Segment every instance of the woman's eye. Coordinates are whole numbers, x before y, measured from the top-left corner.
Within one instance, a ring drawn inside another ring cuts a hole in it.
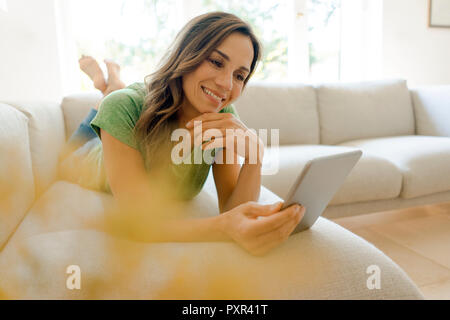
[[[244,81],[245,79],[245,77],[239,74],[240,75],[237,75],[238,80],[240,81]]]
[[[213,59],[209,59],[209,61],[218,67],[221,67],[222,65],[223,64],[219,61]]]

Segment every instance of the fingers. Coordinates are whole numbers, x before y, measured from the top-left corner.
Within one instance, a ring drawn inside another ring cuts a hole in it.
[[[208,121],[209,120],[203,120],[201,123],[202,127],[202,131],[207,131],[205,130],[217,128],[218,129],[225,128],[229,127],[229,124],[231,124],[230,120],[233,121],[230,119],[226,118],[222,118],[220,119],[216,119]],[[199,125],[197,122],[201,120],[195,120],[194,125]],[[187,125],[187,128],[193,127],[192,126],[191,124],[189,127]],[[191,123],[190,121],[189,124]]]
[[[225,142],[223,137],[215,137],[210,141],[203,144],[202,144],[201,148],[204,150],[206,150],[218,148],[224,148],[225,146]]]
[[[256,236],[266,233],[270,232],[278,228],[294,219],[296,219],[299,215],[303,215],[304,211],[304,208],[302,209],[296,205],[293,205],[279,212],[265,218],[257,221],[257,225],[255,227]]]
[[[194,122],[197,121],[209,121],[213,120],[230,119],[234,118],[234,115],[230,113],[203,113],[203,114],[194,118],[189,121],[186,125],[187,128],[192,127],[194,126]]]
[[[278,240],[282,240],[288,236],[295,228],[299,222],[300,222],[304,215],[305,209],[303,208],[299,211],[295,211],[285,223],[279,224],[275,226],[269,231],[258,236],[262,243],[273,242]]]
[[[213,141],[213,137],[215,138],[224,137],[227,130],[223,129],[219,129],[215,128],[209,129],[205,133],[205,131],[204,127],[201,132],[196,132],[194,127],[192,127],[188,129],[189,134],[191,138],[191,146],[202,146],[202,144],[206,141],[210,139],[212,141],[207,141],[209,142]]]
[[[262,254],[275,247],[288,238],[299,222],[302,218],[305,212],[305,208],[301,207],[299,211],[294,209],[300,205],[292,205],[285,209],[280,211],[284,202],[281,201],[273,204],[263,205],[253,202],[249,202],[242,204],[231,210],[228,214],[230,218],[227,228],[231,237],[249,253],[257,255]],[[254,218],[262,218],[259,220]]]
[[[274,248],[278,246],[282,243],[287,240],[290,235],[295,229],[303,217],[304,209],[296,217],[283,224],[277,228],[271,231],[261,235],[257,237],[257,241],[252,249],[252,253],[256,255],[262,255],[266,253]]]
[[[277,203],[263,205],[256,202],[246,202],[246,203],[242,205],[245,206],[245,213],[250,216],[255,218],[258,216],[269,216],[279,211],[280,211],[281,208],[284,202],[282,201],[275,202]]]

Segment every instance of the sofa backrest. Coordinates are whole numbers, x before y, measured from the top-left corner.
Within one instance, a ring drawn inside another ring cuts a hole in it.
[[[410,135],[415,135],[415,128],[413,108],[409,91],[405,80],[381,80],[355,83],[323,84],[316,87],[320,125],[321,144],[328,144],[332,145],[351,140],[389,136]]]
[[[29,120],[24,114],[13,107],[4,103],[0,103],[0,250],[22,220],[35,199],[35,189],[32,165],[32,159],[30,151],[29,128]]]
[[[241,97],[234,103],[241,120],[250,128],[257,129],[267,129],[268,144],[270,144],[271,129],[279,129],[279,145],[306,144],[327,144],[332,145],[352,140],[387,136],[414,135],[416,128],[414,113],[414,108],[420,112],[420,105],[413,107],[411,95],[405,80],[395,79],[350,83],[337,83],[323,84],[315,86],[297,83],[281,83],[251,82],[244,90]],[[100,93],[87,93],[75,94],[65,97],[61,106],[63,110],[67,139],[72,134],[89,111],[101,98]],[[429,132],[421,130],[427,125],[421,124],[418,129],[424,132]]]
[[[249,83],[248,87],[244,89],[242,96],[234,103],[241,119],[247,127],[255,129],[267,129],[268,143],[270,143],[270,129],[279,129],[279,141],[280,145],[300,144],[320,144],[319,129],[319,119],[317,109],[316,95],[314,87],[310,85],[299,84],[273,83]]]
[[[445,136],[450,137],[450,85],[441,85],[437,86],[432,86],[412,88],[411,93],[415,113],[416,123],[416,132],[418,135],[439,136]]]
[[[417,134],[450,136],[450,126],[447,125],[450,111],[450,86],[437,86],[412,89],[410,93],[404,80],[384,80],[367,82],[332,84],[325,84],[315,87],[310,85],[277,83],[250,83],[241,96],[235,103],[239,116],[249,128],[260,129],[280,129],[280,144],[337,144],[345,141],[364,138],[414,134],[417,125]],[[57,141],[61,135],[57,132],[64,131],[66,141],[76,129],[92,107],[96,105],[101,98],[101,93],[92,92],[73,94],[65,97],[59,107],[54,103],[47,104],[39,103],[7,102],[12,106],[29,116],[31,129],[36,131],[37,135],[31,134],[31,138],[46,142],[48,136],[41,130],[48,130]],[[49,143],[44,149],[32,143],[33,153],[47,153]],[[43,170],[47,172],[44,185],[53,177],[52,169]],[[63,140],[59,139],[56,143],[58,149]],[[418,123],[414,124],[414,112]],[[53,168],[54,156],[51,164],[49,168]],[[62,116],[64,123],[60,121]],[[43,158],[36,156],[38,160]],[[270,142],[270,131],[268,137]]]
[[[234,104],[241,119],[248,127],[256,130],[261,129],[267,129],[267,140],[269,144],[271,135],[270,129],[279,129],[279,144],[319,144],[319,122],[316,104],[316,96],[314,87],[309,85],[295,84],[251,83],[244,91],[242,95]],[[63,110],[66,128],[66,137],[69,138],[90,110],[101,98],[101,94],[91,93],[69,95],[64,98],[61,106]]]

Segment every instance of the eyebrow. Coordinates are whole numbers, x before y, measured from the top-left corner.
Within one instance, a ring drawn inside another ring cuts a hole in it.
[[[212,50],[215,51],[221,55],[222,57],[228,61],[230,61],[230,58],[226,54],[222,52],[217,49]],[[249,73],[250,72],[249,69],[243,66],[242,66],[238,69],[241,69]]]

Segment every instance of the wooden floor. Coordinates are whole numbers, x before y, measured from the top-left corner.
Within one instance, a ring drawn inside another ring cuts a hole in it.
[[[375,245],[401,267],[419,287],[426,299],[445,299],[450,300],[450,202],[441,204],[368,214],[352,217],[334,219],[332,220]]]

